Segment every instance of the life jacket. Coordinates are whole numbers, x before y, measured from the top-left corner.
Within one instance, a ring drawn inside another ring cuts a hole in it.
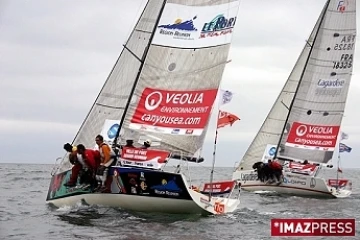
[[[110,155],[111,157],[115,157],[116,156],[114,151],[113,150],[108,144],[104,143],[103,143],[99,146],[99,150],[101,158],[104,158],[104,154],[102,148],[105,144],[106,145],[110,151]]]
[[[99,151],[101,159],[101,162],[103,162],[104,156],[105,158],[103,151],[103,146],[105,145],[110,151],[110,160],[108,161],[112,161],[111,165],[109,166],[114,165],[115,161],[114,160],[116,159],[116,155],[114,151],[108,144],[104,143],[102,143],[99,147]]]

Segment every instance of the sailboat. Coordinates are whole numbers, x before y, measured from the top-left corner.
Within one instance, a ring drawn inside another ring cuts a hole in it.
[[[256,136],[253,140],[233,174],[233,180],[240,181],[242,189],[249,191],[270,192],[285,194],[315,197],[336,198],[348,197],[351,193],[351,182],[346,180],[343,188],[333,188],[332,179],[328,180],[318,177],[320,171],[332,166],[327,164],[333,157],[339,133],[351,79],[353,64],[356,34],[356,0],[327,0],[321,13],[288,79]],[[258,175],[252,167],[256,162],[268,162],[269,159],[277,159],[283,166],[283,179],[276,183],[263,182],[258,179]]]
[[[93,186],[79,184],[74,187],[63,186],[70,179],[71,170],[68,155],[60,159],[60,164],[56,164],[53,171],[46,202],[56,206],[73,206],[79,203],[115,207],[134,211],[191,214],[222,214],[232,212],[240,205],[239,194],[233,193],[235,181],[217,183],[214,188],[205,184],[206,189],[225,189],[229,194],[220,196],[216,193],[192,188],[191,183],[182,168],[183,163],[205,161],[200,155],[209,123],[211,114],[227,60],[239,6],[239,0],[190,0],[186,1],[172,0],[149,0],[99,94],[74,139],[72,145],[82,144],[88,148],[93,148],[95,136],[100,133],[106,142],[119,151],[116,165],[109,168],[110,192],[94,192]],[[173,161],[180,162],[174,171],[163,169]],[[151,142],[151,148],[141,150],[140,145],[145,141]],[[133,140],[135,148],[124,147],[126,140]]]

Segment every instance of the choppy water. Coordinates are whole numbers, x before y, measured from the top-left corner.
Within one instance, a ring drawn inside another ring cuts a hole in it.
[[[345,175],[353,181],[353,194],[350,198],[325,200],[296,197],[271,196],[242,192],[241,198],[242,204],[236,212],[230,215],[205,217],[197,216],[186,216],[147,214],[128,212],[118,209],[80,206],[73,208],[67,208],[53,209],[45,204],[45,199],[50,178],[51,165],[0,164],[0,239],[9,240],[22,239],[26,240],[37,239],[131,239],[135,240],[150,239],[172,240],[177,239],[185,240],[220,239],[276,239],[270,237],[270,219],[277,217],[284,218],[291,217],[356,218],[360,218],[359,210],[360,202],[360,170],[347,170]],[[198,182],[202,180],[207,181],[209,172],[200,167],[192,168],[193,181]],[[224,174],[231,178],[231,168],[218,168],[216,177],[226,179]],[[358,239],[360,235],[360,224],[357,220],[357,233],[358,237],[341,239]],[[333,176],[334,172],[327,172],[326,175]]]

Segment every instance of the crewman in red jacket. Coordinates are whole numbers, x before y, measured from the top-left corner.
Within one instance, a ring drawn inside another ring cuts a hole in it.
[[[278,182],[279,183],[281,179],[283,167],[282,166],[276,159],[271,160],[273,161],[269,161],[268,165],[271,169]]]

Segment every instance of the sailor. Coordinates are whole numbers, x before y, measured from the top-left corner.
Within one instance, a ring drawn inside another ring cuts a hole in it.
[[[304,160],[303,164],[305,165],[309,164],[308,160]]]
[[[144,143],[142,147],[140,148],[144,149],[148,149],[151,145],[151,140],[147,139]]]
[[[266,181],[270,183],[274,182],[274,172],[272,168],[270,167],[271,163],[271,159],[268,159],[268,162],[264,164],[264,169],[266,172]]]
[[[105,143],[102,135],[97,135],[95,141],[99,148],[101,162],[97,172],[96,175],[96,179],[98,182],[98,186],[97,190],[101,191],[102,192],[110,192],[110,188],[111,180],[107,181],[108,171],[109,171],[109,167],[116,164],[116,155],[112,148],[107,144]]]
[[[69,143],[65,143],[63,148],[69,153],[69,160],[70,162],[73,166],[71,170],[71,173],[70,178],[68,182],[64,184],[64,186],[69,187],[75,186],[76,185],[79,173],[81,171],[82,167],[81,163],[78,161],[77,156],[77,148]]]
[[[269,165],[269,159],[268,162],[263,164],[263,170],[264,180],[267,181],[271,178],[272,178],[272,170]]]
[[[275,158],[272,162],[271,159],[268,164],[273,173],[273,174],[276,178],[278,183],[282,182],[280,181],[281,179],[283,167],[281,165]]]
[[[128,139],[127,141],[126,139],[126,145],[125,143],[124,147],[131,148],[135,148],[133,144],[133,140]]]
[[[253,164],[252,168],[256,171],[258,175],[258,179],[262,182],[264,182],[264,177],[265,177],[263,169],[264,163],[262,162],[257,162]]]
[[[93,181],[94,177],[93,177],[96,171],[100,164],[100,155],[99,151],[91,149],[86,149],[84,145],[80,143],[77,147],[77,158],[80,163],[81,163],[82,167],[82,169],[80,173],[80,184],[85,183],[89,183],[90,185]]]

